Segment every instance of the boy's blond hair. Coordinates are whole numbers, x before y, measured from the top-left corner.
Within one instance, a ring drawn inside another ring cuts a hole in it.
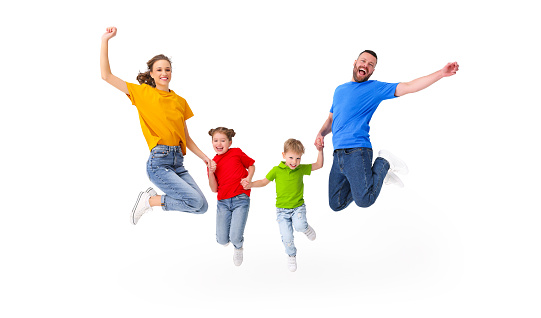
[[[303,155],[305,151],[305,149],[302,143],[298,140],[291,138],[284,143],[284,153],[291,152],[292,152]]]

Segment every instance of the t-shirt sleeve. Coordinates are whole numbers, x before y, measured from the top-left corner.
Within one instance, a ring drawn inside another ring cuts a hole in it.
[[[304,164],[306,165],[301,165],[301,170],[302,168],[301,172],[304,174],[302,175],[311,175],[312,169],[312,164]]]
[[[254,160],[248,156],[241,150],[239,148],[240,153],[239,154],[241,162],[245,168],[249,168],[251,166],[255,163],[255,160]]]
[[[276,167],[275,167],[266,175],[266,179],[270,181],[274,181],[276,177]]]
[[[399,83],[392,83],[378,82],[379,84],[378,88],[378,92],[381,97],[381,100],[384,100],[396,98],[398,96],[395,96],[396,88]]]
[[[128,99],[129,98],[133,105],[137,106],[137,105],[142,99],[143,93],[143,89],[142,85],[139,85],[131,83],[126,82],[128,88],[129,94],[127,94]]]
[[[187,102],[187,101],[184,100],[185,106],[185,110],[183,116],[184,114],[184,120],[186,120],[194,116],[194,115],[190,107]]]

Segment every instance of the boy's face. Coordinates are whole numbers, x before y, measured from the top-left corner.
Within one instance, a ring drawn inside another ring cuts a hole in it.
[[[300,165],[302,154],[300,154],[293,152],[289,151],[285,153],[283,153],[283,157],[285,160],[285,164],[292,169],[294,169]]]

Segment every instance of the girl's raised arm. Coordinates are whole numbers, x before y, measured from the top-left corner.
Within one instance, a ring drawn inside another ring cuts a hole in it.
[[[126,82],[112,74],[110,67],[108,55],[108,41],[116,35],[117,31],[116,27],[108,27],[106,33],[102,36],[102,40],[100,56],[100,63],[101,75],[102,79],[113,86],[126,94],[129,94],[128,88]]]

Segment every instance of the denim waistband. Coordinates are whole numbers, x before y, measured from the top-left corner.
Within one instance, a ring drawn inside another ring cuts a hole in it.
[[[343,152],[350,152],[354,150],[364,149],[371,150],[372,150],[372,148],[362,147],[357,147],[355,148],[348,148],[336,149],[335,148],[334,153]]]
[[[152,150],[162,150],[173,151],[182,152],[182,149],[180,145],[178,146],[170,146],[157,144]]]

